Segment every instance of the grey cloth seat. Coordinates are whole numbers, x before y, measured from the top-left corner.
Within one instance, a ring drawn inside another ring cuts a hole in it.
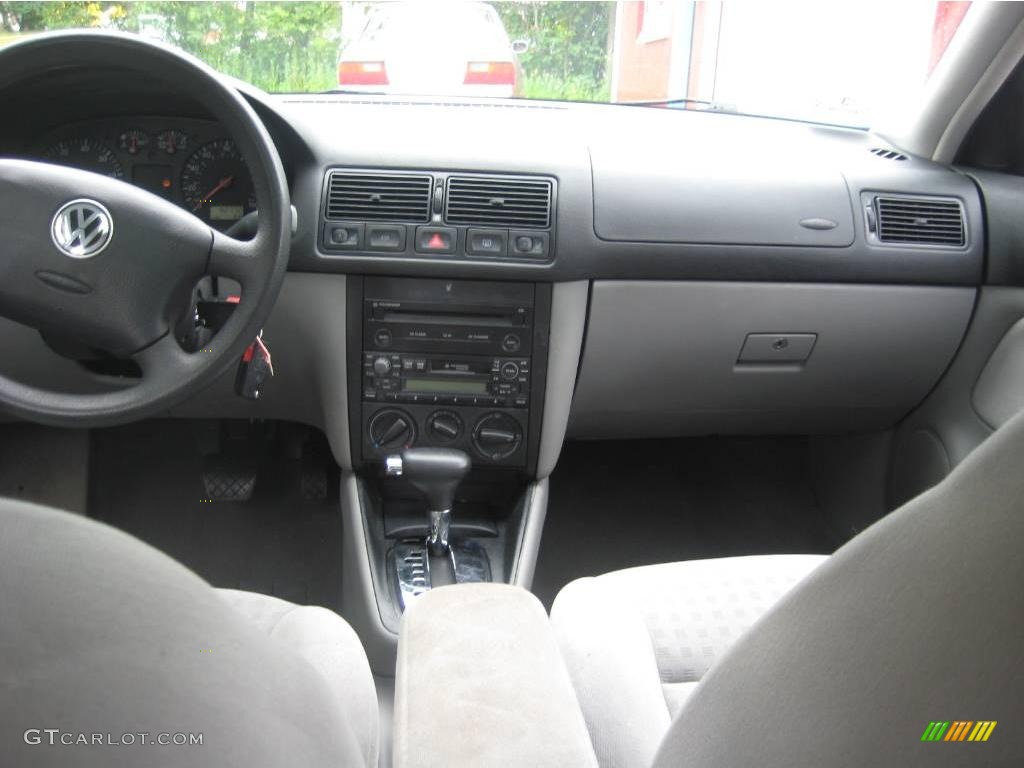
[[[273,597],[213,588],[175,561],[124,533],[79,516],[9,500],[0,500],[0,765],[161,766],[376,766],[378,750],[377,704],[372,675],[357,636],[339,616],[323,608],[299,607]],[[159,744],[162,734],[170,740],[186,735],[186,743]]]
[[[723,560],[619,574],[571,586],[556,601],[552,614],[601,765],[704,768],[758,765],[762,768],[896,766],[1024,766],[1024,730],[1016,726],[1024,710],[1019,684],[1024,678],[1024,556],[1024,413],[1006,423],[940,483],[864,531],[796,583],[719,657],[689,694],[652,753],[650,727],[642,718],[657,709],[657,648],[649,618],[635,618],[645,604],[655,612],[654,627],[684,625],[689,591],[677,598],[667,591],[658,605],[644,599],[640,590],[651,586],[651,577],[748,567],[751,561]],[[661,668],[701,669],[701,655],[669,645]],[[981,722],[987,724],[985,742],[969,739]],[[634,716],[628,708],[637,702],[646,709]],[[649,734],[633,740],[630,727]],[[686,625],[685,642],[699,624]],[[673,610],[680,614],[674,621],[663,617]],[[641,697],[635,693],[640,683],[648,689]]]
[[[628,569],[574,581],[561,590],[552,608],[551,620],[577,693],[600,766],[649,766],[674,717],[712,666],[753,623],[804,577],[827,558],[820,555],[771,555],[679,562]]]
[[[324,680],[338,710],[344,712],[346,721],[358,743],[366,765],[377,766],[379,742],[379,708],[373,676],[361,642],[352,627],[337,614],[323,607],[298,605],[272,596],[239,590],[219,589],[218,593],[236,610],[268,637],[302,656]]]

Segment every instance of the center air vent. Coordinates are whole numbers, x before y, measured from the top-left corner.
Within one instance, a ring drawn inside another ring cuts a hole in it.
[[[330,220],[417,222],[429,222],[431,188],[432,178],[427,175],[374,174],[332,171],[329,175],[325,217]]]
[[[928,245],[948,247],[961,247],[966,243],[963,207],[959,200],[948,198],[883,197],[878,195],[868,207],[869,228],[879,243]]]
[[[516,228],[546,228],[550,226],[551,214],[552,182],[544,179],[516,179],[503,177],[467,176],[453,176],[448,179],[447,197],[445,217],[448,223],[455,224],[494,226]]]

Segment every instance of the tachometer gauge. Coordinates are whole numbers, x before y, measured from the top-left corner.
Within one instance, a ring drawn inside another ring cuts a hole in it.
[[[157,137],[157,144],[158,150],[167,154],[172,155],[185,151],[188,147],[188,135],[182,131],[172,129],[161,132]]]
[[[124,177],[124,171],[114,152],[100,140],[89,138],[63,140],[47,148],[42,154],[45,158],[59,164],[97,173],[120,179]]]
[[[120,149],[133,155],[137,154],[149,144],[149,135],[144,131],[137,129],[130,129],[121,133],[118,140]]]
[[[186,162],[181,175],[181,188],[187,208],[215,228],[223,230],[257,207],[250,173],[235,143],[229,139],[221,139],[204,144],[193,153]]]

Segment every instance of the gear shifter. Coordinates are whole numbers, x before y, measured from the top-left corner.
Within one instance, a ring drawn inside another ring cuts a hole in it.
[[[471,467],[471,461],[466,453],[455,449],[437,448],[408,448],[399,455],[388,457],[386,461],[387,474],[393,476],[401,475],[423,494],[426,500],[430,517],[429,533],[427,543],[431,556],[446,557],[449,552],[449,533],[452,508],[456,489]]]
[[[387,476],[402,476],[426,498],[429,515],[429,533],[426,540],[406,539],[395,544],[390,551],[389,556],[395,577],[396,595],[400,610],[404,610],[410,601],[432,588],[454,583],[487,582],[491,580],[490,562],[486,551],[479,543],[464,537],[449,543],[451,512],[457,487],[470,470],[471,462],[467,454],[458,450],[442,448],[410,448],[397,455],[387,456],[385,464]]]

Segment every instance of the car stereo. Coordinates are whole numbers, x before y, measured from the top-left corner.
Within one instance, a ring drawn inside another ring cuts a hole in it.
[[[530,457],[532,409],[537,396],[536,347],[542,344],[546,366],[546,332],[537,334],[537,287],[532,284],[369,277],[362,280],[358,318],[349,317],[359,325],[358,387],[352,374],[353,396],[358,393],[358,422],[362,428],[356,448],[363,461],[374,461],[411,445],[452,447],[467,451],[476,464],[526,468]],[[550,312],[549,290],[541,314]]]

